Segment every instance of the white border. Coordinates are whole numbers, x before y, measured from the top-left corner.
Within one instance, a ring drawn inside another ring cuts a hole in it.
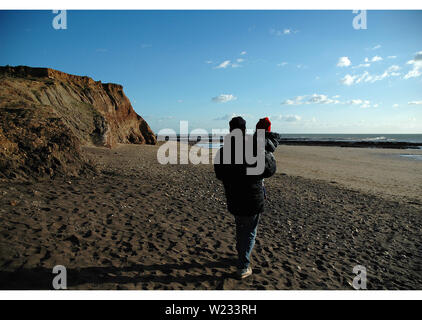
[[[171,301],[184,300],[292,300],[296,299],[315,300],[361,300],[422,300],[422,291],[354,291],[349,291],[207,291],[0,291],[0,300],[7,300],[15,299],[30,300],[34,299],[45,300],[53,299],[60,300],[75,299],[93,300],[97,299],[106,300],[116,299],[143,300],[167,300]],[[148,10],[155,9],[196,9],[203,10],[210,9],[214,10],[223,9],[255,9],[259,10],[274,9],[337,9],[347,10],[360,9],[422,9],[422,1],[407,0],[395,1],[380,1],[356,0],[352,1],[324,0],[317,1],[303,0],[288,1],[263,0],[257,1],[246,0],[240,1],[214,0],[210,1],[184,0],[172,1],[168,0],[135,2],[128,0],[120,0],[116,2],[70,0],[58,1],[44,0],[35,2],[27,0],[17,0],[13,1],[5,1],[0,4],[0,9],[72,9],[144,9]]]
[[[339,9],[343,10],[364,9],[372,10],[381,9],[422,9],[422,1],[408,0],[393,1],[389,0],[356,0],[352,1],[326,0],[315,1],[309,0],[282,1],[276,0],[245,0],[239,1],[231,0],[176,0],[135,1],[131,0],[107,1],[93,0],[89,1],[83,0],[62,0],[58,1],[48,0],[33,1],[27,0],[17,0],[13,1],[3,1],[0,5],[0,9],[85,9],[141,9],[152,10],[157,9],[182,10],[205,10],[209,9],[214,10],[241,10],[239,9],[251,10],[255,9],[260,10],[289,9],[287,10],[302,9],[312,10],[319,9]]]
[[[360,291],[348,290],[342,291],[336,290],[328,291],[276,291],[272,290],[268,291],[235,291],[231,290],[219,291],[200,291],[190,290],[182,291],[178,290],[172,291],[165,290],[161,291],[108,291],[96,290],[89,291],[55,290],[50,291],[0,291],[0,300],[12,300],[16,299],[27,300],[48,300],[52,299],[57,300],[159,300],[165,300],[177,302],[179,300],[273,300],[373,300],[422,300],[422,291]]]

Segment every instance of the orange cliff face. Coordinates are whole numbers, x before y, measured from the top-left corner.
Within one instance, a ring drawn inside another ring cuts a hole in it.
[[[3,87],[0,93],[2,97],[9,95],[10,101],[10,94],[14,94],[29,103],[52,106],[81,140],[84,143],[112,147],[119,143],[156,144],[156,137],[143,118],[136,114],[129,100],[124,93],[121,85],[108,83],[104,84],[85,76],[78,76],[47,68],[34,68],[23,66],[17,67],[0,67],[0,75]],[[94,122],[85,124],[89,127],[94,124],[93,132],[78,132],[81,126],[77,123],[84,120]],[[92,119],[73,118],[82,112],[86,115],[91,111]],[[81,110],[85,108],[93,110]]]
[[[91,145],[113,147],[119,143],[148,144],[156,144],[156,138],[146,121],[135,112],[121,85],[108,83],[104,84],[85,76],[78,76],[47,68],[34,68],[23,66],[11,67],[0,67],[0,167],[6,170],[13,178],[14,170],[25,172],[29,175],[35,170],[39,176],[45,172],[52,176],[56,172],[67,172],[66,163],[75,163],[71,167],[77,171],[83,161],[80,151],[80,145]],[[69,152],[75,155],[64,155]],[[41,161],[46,162],[45,166]]]

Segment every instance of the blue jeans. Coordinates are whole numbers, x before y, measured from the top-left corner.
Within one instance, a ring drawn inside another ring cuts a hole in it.
[[[250,265],[250,256],[255,243],[255,241],[259,219],[259,214],[252,216],[235,216],[236,230],[236,247],[238,254],[238,269],[247,269]]]

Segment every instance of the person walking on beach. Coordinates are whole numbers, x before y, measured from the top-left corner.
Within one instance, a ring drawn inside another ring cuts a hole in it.
[[[214,168],[217,179],[222,180],[227,200],[228,211],[234,215],[236,227],[236,247],[238,255],[237,272],[237,276],[241,279],[248,277],[252,274],[252,269],[250,265],[250,258],[255,242],[260,215],[264,210],[264,201],[263,178],[267,178],[273,175],[276,170],[276,162],[272,153],[262,150],[265,154],[265,163],[264,172],[259,175],[247,175],[247,165],[244,156],[241,164],[235,164],[234,153],[235,144],[231,143],[232,155],[230,163],[223,163],[223,146],[218,152],[216,156],[220,157],[220,161],[214,164]],[[246,121],[241,117],[234,117],[229,123],[231,133],[235,128],[241,131],[244,143],[247,138],[252,138],[246,136]]]

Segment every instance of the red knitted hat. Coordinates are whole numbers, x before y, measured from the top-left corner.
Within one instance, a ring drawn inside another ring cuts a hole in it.
[[[272,131],[271,130],[271,122],[268,117],[267,117],[260,119],[256,125],[256,129],[264,129],[268,132]]]

